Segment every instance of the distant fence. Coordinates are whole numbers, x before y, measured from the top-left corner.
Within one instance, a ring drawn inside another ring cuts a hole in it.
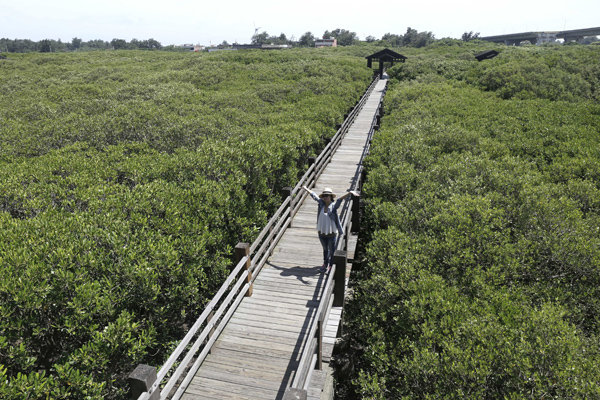
[[[379,80],[376,76],[359,101],[345,116],[344,122],[338,128],[337,132],[318,157],[311,159],[309,168],[294,188],[283,188],[284,201],[252,244],[240,243],[235,247],[236,265],[217,293],[165,363],[158,372],[155,367],[140,365],[131,373],[129,380],[132,398],[137,400],[180,399],[221,333],[244,297],[252,295],[252,284],[267,261],[308,194],[301,186],[313,187],[336,151],[345,135]],[[304,352],[292,388],[302,388],[310,382],[310,375],[315,366],[321,369],[323,328],[332,305],[343,305],[347,241],[350,230],[358,230],[358,199],[353,197],[342,209],[341,217],[344,234],[339,236],[335,256],[335,264],[330,273],[323,291],[323,297],[309,335],[314,338]],[[362,165],[359,165],[352,189],[359,188],[362,181]],[[371,124],[370,137],[380,120],[380,113]]]

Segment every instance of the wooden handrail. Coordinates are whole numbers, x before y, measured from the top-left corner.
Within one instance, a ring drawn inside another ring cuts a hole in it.
[[[229,286],[248,260],[248,257],[243,257],[212,300],[176,349],[162,367],[157,376],[156,381],[148,392],[143,393],[137,400],[147,400],[154,391],[158,389],[159,384],[169,371],[195,335],[210,313],[214,308]],[[221,305],[211,320],[205,327],[193,345],[191,350],[185,356],[184,360],[171,377],[161,392],[161,398],[165,398],[180,377],[186,365],[195,353],[192,349],[198,349],[214,327],[217,320],[230,303],[232,298],[247,275],[249,271],[244,271],[241,275],[225,300]],[[242,294],[241,298],[246,293],[243,289],[238,295]],[[248,289],[251,285],[247,284]]]
[[[172,400],[179,400],[184,393],[187,387],[193,378],[195,374],[208,354],[220,334],[241,302],[250,286],[250,284],[246,283],[243,288],[237,296],[233,305],[229,309],[227,313],[215,331],[213,335],[198,358],[188,372],[183,382],[181,383],[173,397]],[[161,391],[161,399],[166,398],[167,394],[163,397],[163,393]]]
[[[325,286],[323,289],[319,306],[315,314],[316,318],[314,319],[307,337],[312,339],[314,338],[317,330],[318,324],[316,323],[323,313],[323,309],[329,304],[329,298],[333,292],[334,283],[333,279],[335,274],[336,265],[333,265],[327,277],[327,281]],[[307,345],[304,352],[302,354],[301,360],[297,369],[297,372],[291,387],[296,388],[302,388],[304,385],[302,378],[307,376],[306,369],[309,366],[308,361],[314,353],[315,349],[311,346]]]
[[[217,325],[212,321],[218,321],[221,316],[226,310],[230,311],[237,307],[228,307],[237,292],[236,303],[239,304],[238,299],[241,301],[251,284],[246,284],[243,290],[239,291],[241,285],[250,271],[245,270],[240,276],[226,299],[203,331],[197,339],[194,344],[173,375],[169,380],[161,392],[161,398],[167,397],[195,354],[212,330],[214,328],[215,330],[212,334],[208,344],[205,346],[206,354],[212,345],[211,341],[214,342],[219,333],[223,328],[227,321],[221,320]]]

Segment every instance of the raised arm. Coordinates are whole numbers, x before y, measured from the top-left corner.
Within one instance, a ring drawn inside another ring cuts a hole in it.
[[[353,196],[359,197],[360,195],[361,194],[357,191],[349,191],[343,195],[342,195],[338,198],[338,202],[340,200],[346,199],[345,198],[350,195],[355,195]]]
[[[316,193],[312,191],[305,186],[302,186],[302,189],[306,190],[315,201],[318,201],[319,199],[319,198]]]

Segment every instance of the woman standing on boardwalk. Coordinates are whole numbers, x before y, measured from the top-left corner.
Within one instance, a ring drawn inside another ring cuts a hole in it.
[[[318,202],[317,227],[320,242],[323,248],[323,264],[320,269],[320,273],[328,272],[333,264],[333,258],[335,250],[336,240],[337,234],[343,232],[337,211],[343,200],[350,195],[359,196],[359,193],[355,191],[350,191],[341,196],[334,202],[336,196],[330,188],[325,188],[319,196],[304,185],[303,189],[310,193],[311,197]]]

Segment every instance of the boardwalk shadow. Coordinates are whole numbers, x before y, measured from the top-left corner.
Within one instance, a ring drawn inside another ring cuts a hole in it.
[[[323,274],[319,272],[319,267],[314,267],[282,265],[271,262],[266,262],[270,267],[280,272],[280,276],[292,276],[305,286],[314,285],[313,298],[305,302],[307,313],[302,326],[301,331],[296,342],[290,362],[280,387],[276,399],[279,400],[283,399],[285,391],[290,384],[296,373],[304,347],[309,339],[307,335],[315,321],[315,315],[319,306],[320,297],[327,275]]]
[[[284,266],[268,261],[270,262],[265,263],[277,271],[280,271],[280,275],[285,277],[292,276],[294,277],[302,283],[306,285],[310,284],[307,278],[313,278],[319,276],[322,278],[324,276],[319,271],[319,267],[304,267],[299,265],[292,267]],[[322,280],[323,279],[319,279],[319,285]]]

